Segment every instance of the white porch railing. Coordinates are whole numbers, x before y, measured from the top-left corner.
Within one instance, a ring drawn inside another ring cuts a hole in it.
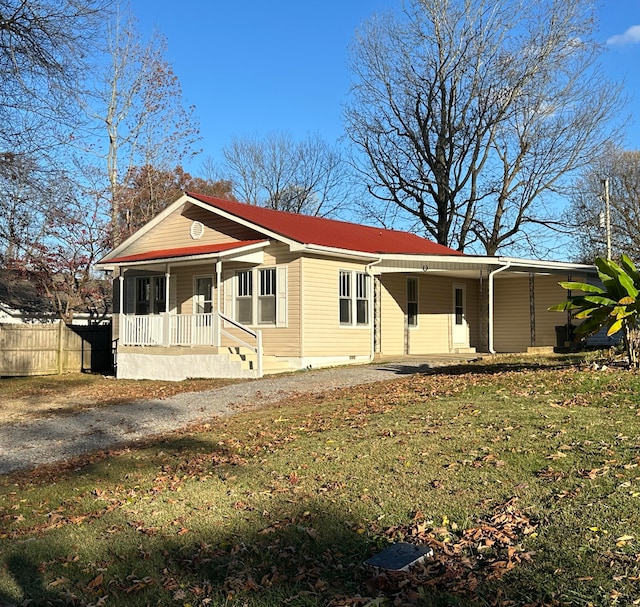
[[[255,346],[250,344],[233,334],[228,332],[221,327],[220,332],[240,345],[250,349],[256,353],[257,361],[257,371],[258,377],[263,377],[262,335],[260,330],[253,330],[221,313],[218,313],[220,319],[226,323],[240,330],[246,335],[255,340]]]
[[[124,346],[194,346],[201,345],[220,346],[222,335],[243,347],[247,348],[256,353],[258,377],[262,377],[262,334],[260,330],[253,330],[230,318],[221,313],[203,314],[120,315],[120,344]],[[241,332],[243,338],[222,328],[222,320],[228,326],[233,327]]]

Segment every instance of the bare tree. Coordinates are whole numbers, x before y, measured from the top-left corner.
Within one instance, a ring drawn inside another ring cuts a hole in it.
[[[169,170],[194,152],[192,147],[199,138],[198,126],[191,107],[184,107],[180,84],[165,56],[166,52],[166,41],[157,31],[146,44],[141,40],[133,15],[120,13],[108,29],[107,50],[108,63],[97,79],[97,85],[87,105],[87,113],[93,124],[92,137],[99,142],[91,147],[103,164],[96,172],[104,175],[103,184],[92,193],[97,197],[104,197],[109,210],[114,244],[121,240],[119,220],[121,216],[119,205],[122,198],[118,192],[134,167],[152,166],[157,170]],[[94,169],[88,167],[88,173],[96,174]]]
[[[172,170],[161,170],[151,166],[131,168],[117,195],[119,199],[117,204],[120,214],[117,222],[121,227],[122,236],[126,237],[142,226],[179,197],[184,191],[191,191],[232,200],[234,199],[229,181],[221,180],[214,181],[198,177],[193,177],[181,167],[176,167]]]
[[[279,210],[311,215],[326,216],[334,214],[348,203],[350,196],[348,167],[337,147],[332,146],[316,135],[309,135],[306,140],[297,142],[287,133],[271,133],[263,139],[252,137],[237,138],[223,149],[227,169],[235,191],[239,198],[249,203]]]
[[[99,26],[98,17],[104,17],[109,4],[107,0],[0,0],[0,152],[40,155],[45,149],[59,142],[54,128],[62,124],[73,124],[77,115],[77,107],[74,102],[78,82],[85,67],[88,53]]]
[[[612,257],[617,258],[623,253],[636,260],[640,259],[640,151],[610,147],[592,162],[575,181],[572,197],[566,220],[574,226],[574,242],[577,256],[581,261],[590,262],[597,256],[605,257],[607,253],[607,218],[604,180],[608,181],[609,220]]]
[[[619,88],[608,83],[596,66],[598,46],[591,37],[594,23],[589,0],[542,0],[536,3],[516,0],[409,0],[402,15],[375,17],[361,29],[353,47],[352,62],[354,77],[351,100],[345,111],[347,134],[360,152],[358,167],[367,181],[369,190],[383,205],[396,206],[419,223],[436,242],[462,250],[482,246],[489,255],[514,244],[532,228],[554,226],[554,220],[544,207],[544,195],[558,191],[570,173],[586,164],[592,152],[609,139],[608,122],[621,108]]]

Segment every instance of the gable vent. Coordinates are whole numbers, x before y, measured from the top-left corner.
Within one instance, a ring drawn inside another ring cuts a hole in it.
[[[192,239],[197,240],[201,238],[204,233],[204,225],[198,221],[194,221],[191,225],[190,231],[190,235]]]

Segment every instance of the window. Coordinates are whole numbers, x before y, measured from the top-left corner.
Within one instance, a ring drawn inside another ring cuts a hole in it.
[[[193,305],[195,315],[196,314],[208,314],[212,313],[213,309],[212,295],[213,289],[213,281],[212,277],[196,277],[195,279]]]
[[[153,278],[154,292],[154,298],[153,313],[158,314],[166,312],[166,276],[156,276]]]
[[[237,287],[235,314],[235,319],[239,322],[243,324],[249,325],[253,324],[253,274],[252,270],[241,271],[236,273]]]
[[[356,323],[360,325],[364,325],[368,324],[368,276],[363,273],[356,273]]]
[[[339,316],[340,324],[352,326],[355,318],[355,325],[367,325],[369,322],[369,277],[366,273],[346,271],[339,271]],[[355,284],[355,291],[353,288]]]
[[[275,268],[259,269],[259,282],[258,311],[258,324],[276,324],[276,272]]]
[[[340,271],[339,278],[339,298],[340,320],[340,324],[352,324],[351,306],[351,272],[345,271]]]
[[[454,305],[455,325],[463,325],[464,309],[464,292],[462,288],[455,288],[455,300]]]
[[[410,277],[411,278],[407,278],[407,323],[409,327],[418,327],[418,279]]]
[[[269,268],[255,268],[227,273],[225,277],[224,290],[224,308],[227,314],[236,321],[244,325],[255,326],[270,326],[283,327],[287,326],[287,267],[283,265]]]
[[[149,277],[140,277],[136,279],[136,289],[135,312],[136,315],[148,315],[150,309],[151,281]]]

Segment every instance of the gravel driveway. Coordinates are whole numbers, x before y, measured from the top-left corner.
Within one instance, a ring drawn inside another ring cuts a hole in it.
[[[333,389],[397,379],[408,374],[423,372],[433,367],[452,363],[451,357],[444,359],[436,359],[374,365],[362,365],[313,370],[292,374],[269,376],[263,379],[235,384],[208,391],[184,393],[162,400],[136,401],[128,404],[91,408],[71,414],[56,415],[31,421],[0,425],[0,474],[66,460],[86,453],[132,443],[213,418],[231,414],[239,409],[249,406],[260,407],[300,394],[315,394]]]

